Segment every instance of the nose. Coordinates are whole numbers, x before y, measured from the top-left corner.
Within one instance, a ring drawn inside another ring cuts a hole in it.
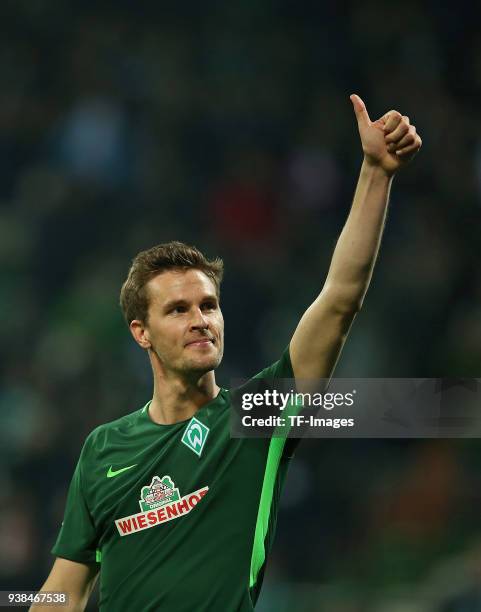
[[[193,316],[191,322],[191,329],[196,330],[200,329],[205,330],[209,328],[209,324],[202,311],[199,307],[194,310]]]

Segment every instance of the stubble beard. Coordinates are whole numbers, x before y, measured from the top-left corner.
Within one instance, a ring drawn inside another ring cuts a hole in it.
[[[222,359],[222,353],[217,352],[217,354],[209,358],[204,358],[200,357],[196,359],[195,357],[191,357],[185,360],[183,364],[182,370],[184,374],[193,374],[201,376],[209,372],[215,370],[219,366]]]
[[[191,378],[192,377],[198,379],[207,373],[216,369],[221,363],[223,355],[223,348],[214,355],[208,358],[200,356],[197,357],[193,356],[184,356],[180,359],[169,363],[166,359],[161,356],[158,351],[154,348],[155,353],[165,369],[175,372],[183,377]]]

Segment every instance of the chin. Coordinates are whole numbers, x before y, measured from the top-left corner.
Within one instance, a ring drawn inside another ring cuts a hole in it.
[[[219,365],[221,361],[221,357],[216,356],[200,357],[196,359],[192,359],[186,366],[187,370],[195,371],[203,374],[216,369]]]

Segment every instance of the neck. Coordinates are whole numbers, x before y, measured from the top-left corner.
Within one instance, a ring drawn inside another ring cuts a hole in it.
[[[154,382],[154,389],[153,398],[148,410],[150,418],[155,423],[167,425],[190,419],[201,407],[215,398],[221,389],[216,384],[214,371],[210,371],[199,377],[187,378],[175,373],[168,373],[160,371],[153,362]]]

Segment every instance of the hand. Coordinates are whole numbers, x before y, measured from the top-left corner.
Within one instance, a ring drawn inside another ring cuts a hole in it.
[[[422,144],[422,140],[416,132],[415,126],[411,125],[408,117],[401,115],[398,111],[390,110],[381,118],[372,123],[364,103],[360,97],[354,94],[350,96],[356,115],[361,141],[366,162],[370,165],[382,168],[388,176],[392,176],[399,168],[411,160],[419,150]]]

